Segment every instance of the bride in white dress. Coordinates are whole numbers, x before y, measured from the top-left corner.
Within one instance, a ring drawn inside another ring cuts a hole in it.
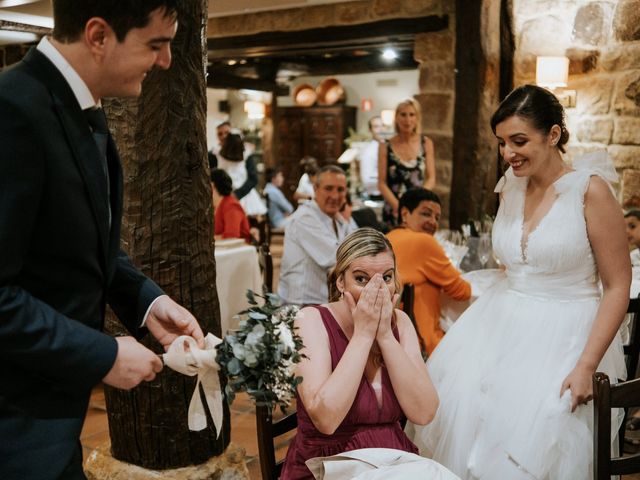
[[[614,379],[626,377],[618,329],[627,307],[631,274],[623,215],[607,181],[616,178],[615,169],[595,165],[593,156],[584,163],[576,161],[572,168],[563,162],[561,154],[568,139],[561,106],[550,92],[528,84],[515,90],[504,100],[492,118],[492,128],[499,142],[501,156],[510,166],[496,188],[502,199],[492,234],[495,252],[506,269],[506,278],[477,300],[454,324],[427,363],[440,398],[440,406],[434,421],[426,427],[416,427],[414,440],[423,454],[441,463],[465,480],[586,480],[592,477],[592,374],[598,369]]]

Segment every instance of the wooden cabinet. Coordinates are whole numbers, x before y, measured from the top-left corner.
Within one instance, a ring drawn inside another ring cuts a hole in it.
[[[356,107],[340,105],[324,107],[280,107],[275,110],[274,146],[275,162],[283,168],[285,179],[284,192],[290,199],[297,186],[300,177],[303,173],[298,162],[305,156],[311,156],[317,158],[319,166],[334,163],[345,150],[344,140],[349,134],[349,127],[355,129],[356,121]]]

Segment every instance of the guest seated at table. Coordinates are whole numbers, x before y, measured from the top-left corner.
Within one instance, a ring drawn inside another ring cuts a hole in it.
[[[349,224],[340,216],[339,211],[345,201],[347,183],[344,171],[336,165],[327,165],[319,171],[316,178],[314,200],[301,204],[290,217],[285,229],[284,245],[278,289],[278,293],[285,302],[295,304],[321,304],[326,302],[328,298],[327,275],[335,264],[335,256],[338,246],[351,230]]]
[[[433,236],[437,230],[441,212],[441,202],[436,193],[423,188],[409,189],[400,199],[399,209],[402,225],[387,234],[396,254],[401,279],[403,283],[412,283],[415,288],[415,299],[413,308],[419,335],[428,354],[431,354],[445,333],[440,326],[440,291],[457,300],[468,300],[471,295],[471,285],[461,277],[460,273],[451,263],[440,244]]]
[[[331,455],[362,448],[390,448],[417,453],[417,449],[407,437],[399,423],[402,418],[424,425],[431,421],[438,407],[438,399],[421,356],[416,334],[411,322],[404,312],[394,308],[400,288],[393,251],[390,244],[383,234],[371,228],[362,228],[350,234],[337,250],[335,267],[330,274],[330,303],[302,309],[295,323],[306,347],[302,351],[306,356],[296,368],[296,374],[304,378],[297,391],[297,434],[288,450],[281,479],[314,479],[304,462],[311,458]]]
[[[214,237],[216,240],[230,238],[243,238],[248,244],[251,240],[249,223],[245,213],[242,207],[238,201],[232,194],[232,181],[229,175],[223,169],[213,169],[211,172],[211,179],[214,213]]]
[[[288,217],[294,210],[293,206],[286,198],[281,189],[284,181],[284,177],[281,168],[277,167],[267,169],[266,174],[267,183],[264,189],[264,194],[268,199],[268,215],[271,226],[275,228],[283,228],[287,221]]]
[[[364,227],[370,227],[382,232],[386,233],[388,230],[387,226],[378,221],[375,211],[369,207],[362,207],[354,211],[350,195],[348,192],[346,196],[346,201],[340,211],[341,216],[349,223],[353,230]]]
[[[298,186],[292,197],[300,204],[313,199],[315,194],[314,184],[319,170],[319,167],[315,158],[308,156],[300,160],[300,165],[304,172],[299,181]]]
[[[632,266],[636,267],[640,267],[640,210],[632,210],[625,214],[625,220],[627,228],[627,236],[631,253],[630,252],[631,258]]]

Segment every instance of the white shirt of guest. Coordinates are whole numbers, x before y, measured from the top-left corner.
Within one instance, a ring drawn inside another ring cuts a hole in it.
[[[361,181],[364,189],[369,195],[380,195],[378,187],[378,152],[380,144],[377,140],[371,140],[360,148],[358,154]]]
[[[296,192],[302,194],[311,198],[315,198],[315,192],[313,184],[310,179],[308,174],[304,173],[301,177],[299,181],[298,188],[297,186]]]
[[[41,53],[47,57],[61,73],[69,85],[75,96],[82,110],[92,108],[98,105],[86,84],[75,70],[49,40],[45,35],[41,40],[36,48]]]
[[[328,301],[327,275],[335,265],[337,248],[352,229],[338,214],[335,219],[322,212],[315,200],[301,205],[291,216],[285,230],[283,255],[281,264],[278,294],[285,302],[296,304],[322,304]],[[334,221],[337,229],[337,235],[334,229]]]

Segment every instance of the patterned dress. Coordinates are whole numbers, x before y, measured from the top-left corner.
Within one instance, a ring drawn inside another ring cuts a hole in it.
[[[413,188],[418,188],[423,186],[425,177],[425,159],[426,155],[424,147],[424,137],[421,137],[420,145],[420,149],[416,159],[407,163],[400,160],[394,151],[390,142],[386,141],[387,153],[387,184],[398,200],[406,190]],[[398,225],[398,219],[393,216],[393,212],[391,206],[386,202],[383,211],[383,220],[391,227]]]

